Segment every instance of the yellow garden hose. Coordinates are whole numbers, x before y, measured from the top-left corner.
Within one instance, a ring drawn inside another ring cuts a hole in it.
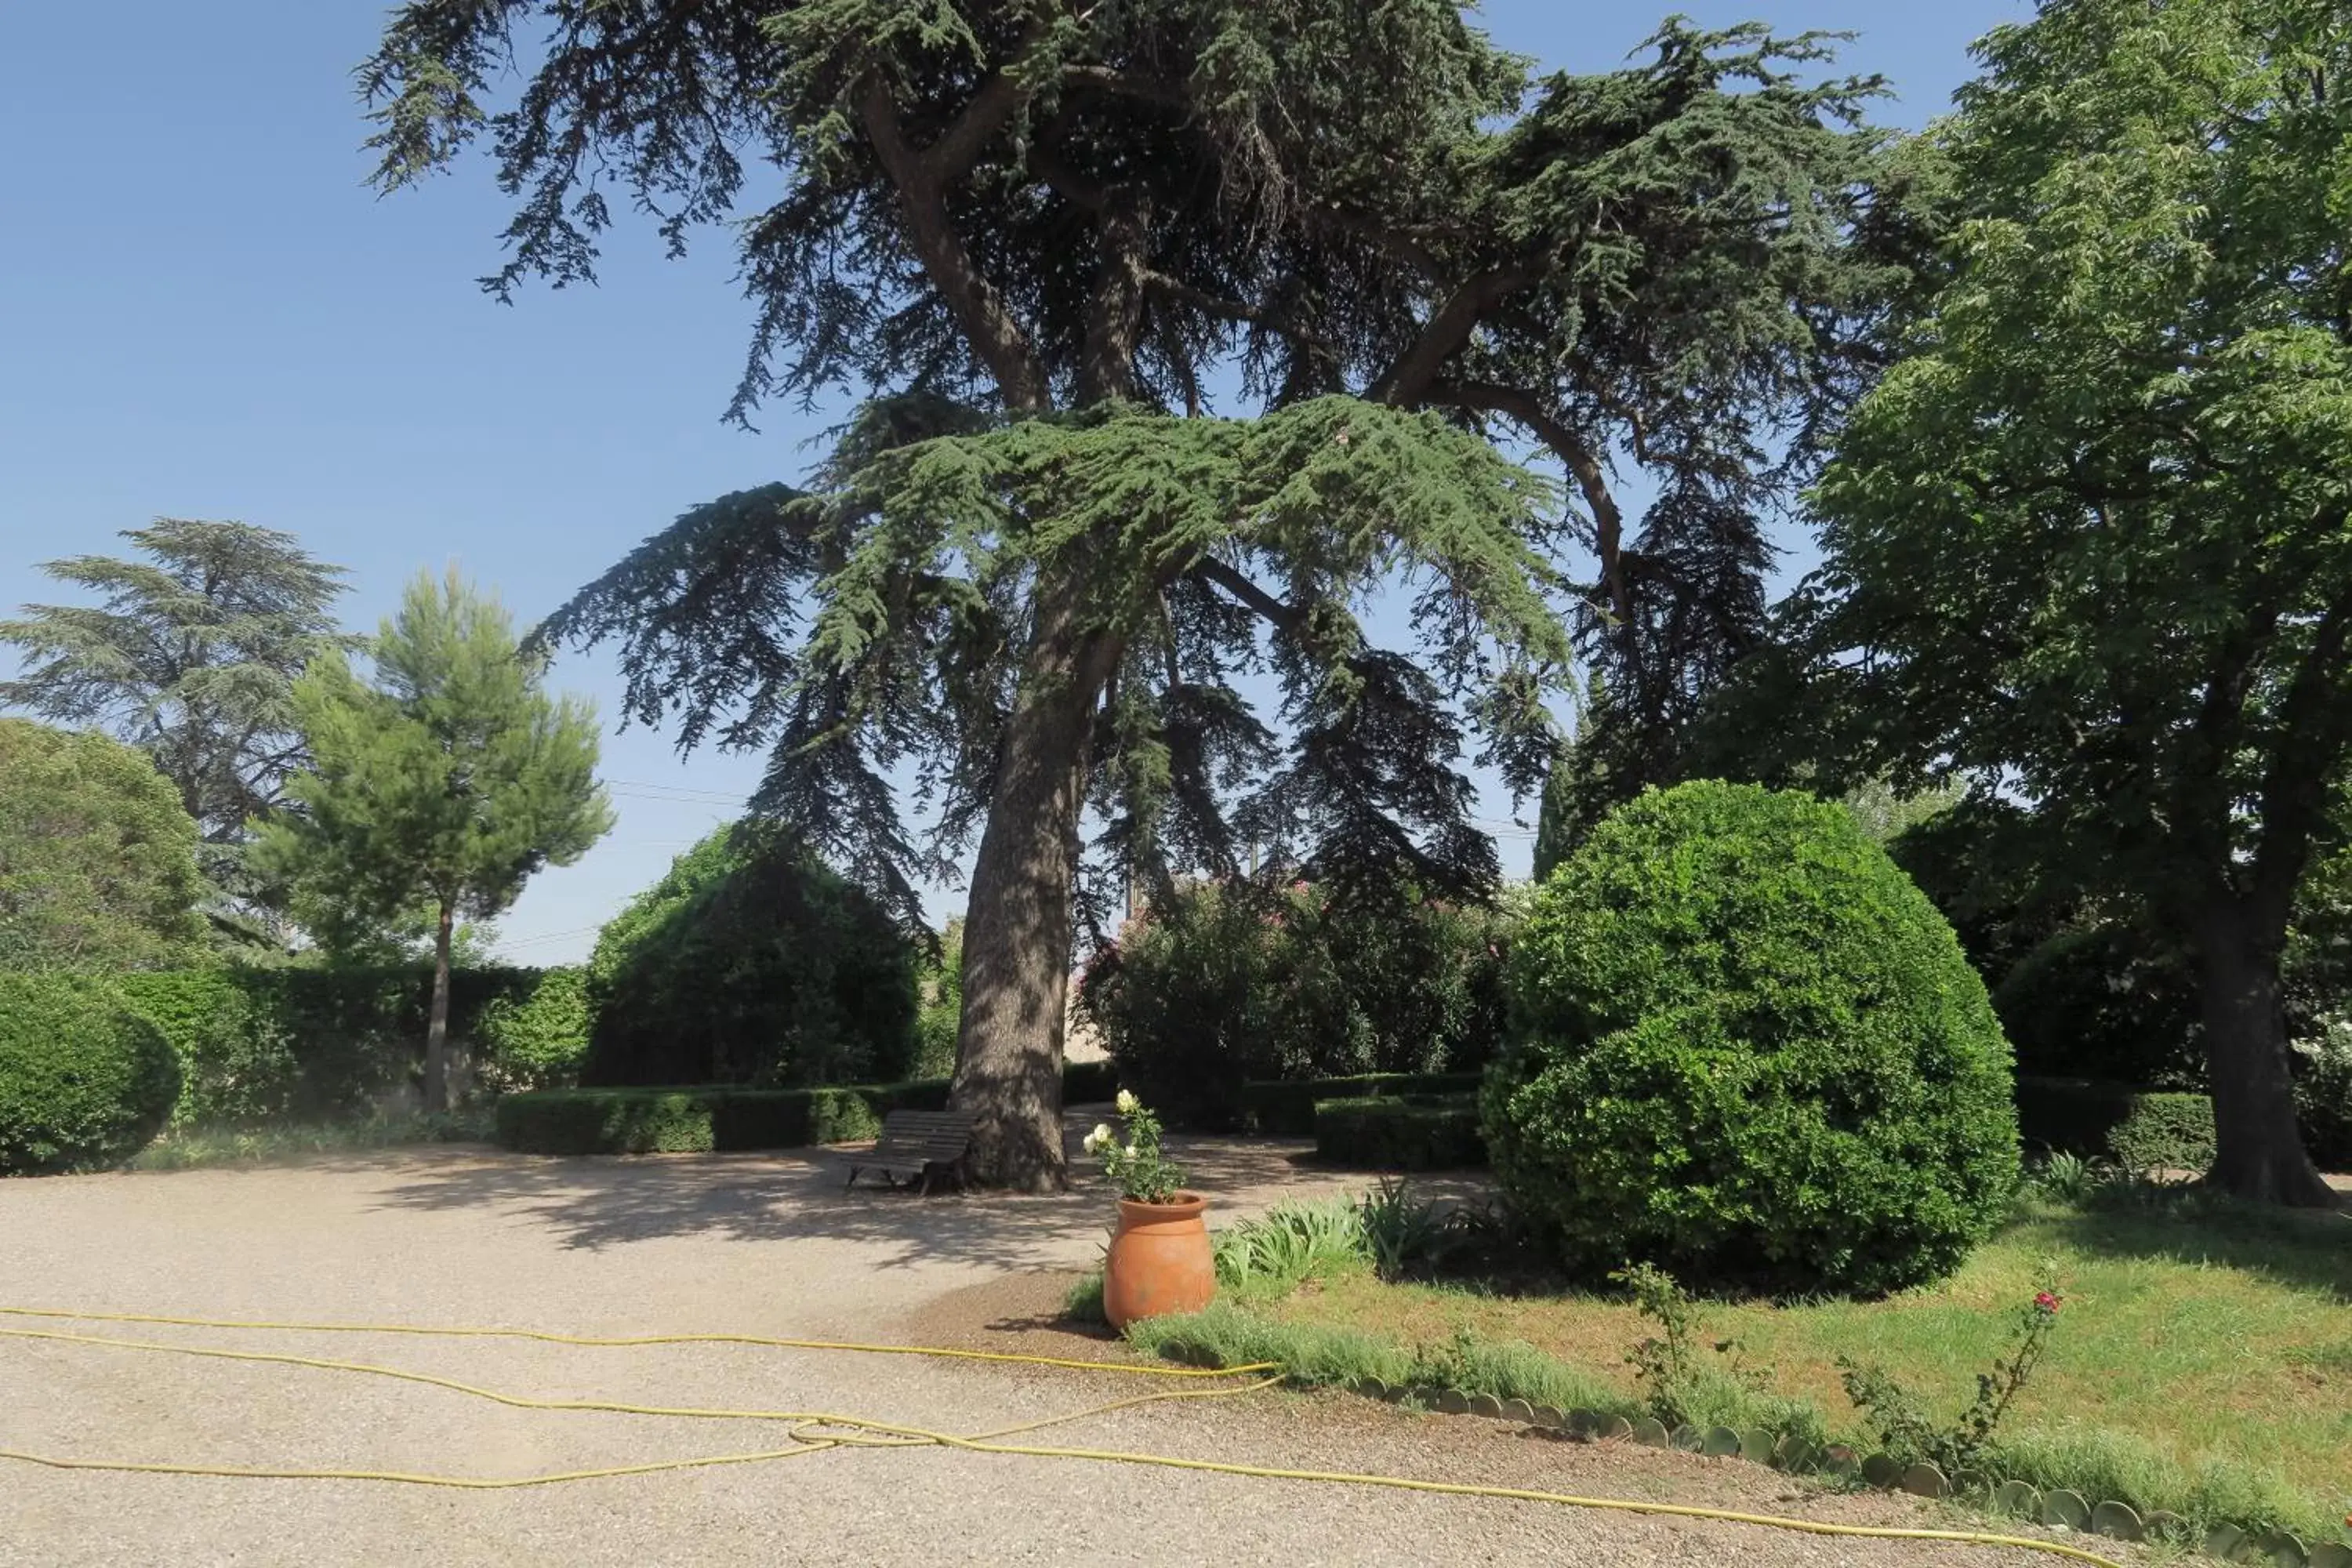
[[[362,1469],[304,1469],[90,1459],[0,1448],[0,1458],[59,1469],[244,1479],[371,1481],[489,1490],[788,1459],[835,1448],[936,1447],[982,1453],[1138,1465],[1233,1476],[1375,1488],[1751,1525],[1826,1536],[2007,1547],[2042,1552],[2105,1568],[2123,1568],[2112,1560],[2063,1542],[1986,1532],[1843,1524],[1713,1508],[1351,1472],[1303,1470],[1137,1452],[1008,1443],[1000,1439],[1136,1405],[1169,1400],[1227,1397],[1262,1390],[1282,1381],[1278,1376],[1227,1386],[1144,1394],[980,1434],[958,1435],[838,1413],[642,1405],[609,1401],[548,1399],[499,1391],[436,1375],[366,1363],[82,1334],[66,1331],[0,1328],[0,1337],[295,1366],[398,1379],[524,1408],[787,1424],[790,1447],[512,1478],[483,1478]],[[518,1338],[559,1344],[602,1347],[693,1343],[725,1343],[849,1352],[916,1355],[1183,1379],[1230,1378],[1276,1370],[1271,1363],[1221,1369],[1172,1368],[954,1349],[787,1339],[736,1334],[685,1334],[614,1337],[562,1335],[534,1331],[388,1324],[285,1322],[0,1307],[9,1317],[295,1332],[404,1334],[461,1338]]]

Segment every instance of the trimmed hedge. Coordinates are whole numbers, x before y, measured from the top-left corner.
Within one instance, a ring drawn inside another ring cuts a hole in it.
[[[45,1174],[115,1167],[146,1146],[165,1123],[180,1088],[177,1058],[159,1027],[132,1009],[111,982],[93,975],[0,975],[0,1174]]]
[[[1116,1061],[1106,1058],[1088,1062],[1066,1062],[1063,1074],[1063,1102],[1065,1106],[1107,1102],[1115,1098],[1120,1087]]]
[[[221,968],[131,973],[118,977],[119,988],[133,1008],[161,1029],[180,1058],[182,1086],[172,1125],[250,1125],[282,1120],[326,1122],[362,1118],[420,1073],[432,984],[430,966],[335,968]],[[553,971],[499,967],[453,971],[449,1026],[452,1044],[483,1068],[482,1019],[501,1005],[526,1005]]]
[[[2018,1083],[2021,1134],[2028,1146],[2089,1158],[2110,1158],[2129,1168],[2202,1171],[2210,1166],[2216,1137],[2210,1098],[2204,1095],[2140,1089],[2128,1085],[2078,1079],[2021,1078]]]
[[[895,1110],[940,1110],[948,1105],[950,1080],[943,1078],[889,1084],[831,1086],[793,1089],[757,1089],[729,1086],[564,1089],[509,1094],[496,1104],[495,1138],[499,1144],[515,1152],[562,1154],[740,1152],[795,1148],[866,1140],[878,1136],[883,1118]],[[1064,1104],[1108,1100],[1117,1090],[1109,1063],[1065,1064]]]
[[[1502,910],[1425,899],[1408,888],[1341,889],[1301,881],[1285,888],[1235,880],[1181,889],[1139,911],[1087,961],[1077,984],[1077,1005],[1121,1068],[1122,1079],[1173,1127],[1221,1131],[1248,1125],[1244,1089],[1252,1081],[1475,1069],[1487,1061],[1506,1026],[1502,974],[1510,921]],[[1311,1105],[1301,1105],[1289,1129],[1311,1131]]]
[[[1475,1094],[1449,1096],[1384,1096],[1322,1100],[1313,1108],[1317,1156],[1332,1163],[1373,1170],[1430,1171],[1484,1166],[1487,1159]]]
[[[1358,1075],[1349,1077],[1256,1081],[1244,1084],[1241,1092],[1244,1125],[1248,1131],[1269,1136],[1309,1136],[1318,1132],[1318,1106],[1322,1101],[1370,1098],[1423,1097],[1475,1094],[1482,1076],[1476,1072],[1412,1074],[1396,1073]]]

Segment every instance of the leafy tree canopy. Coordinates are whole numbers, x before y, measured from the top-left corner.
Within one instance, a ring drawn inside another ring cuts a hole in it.
[[[467,586],[453,571],[441,582],[421,574],[370,647],[375,680],[362,682],[339,650],[321,655],[296,685],[293,699],[312,762],[288,787],[297,807],[265,821],[252,853],[260,868],[305,903],[359,922],[396,923],[422,906],[435,916],[436,968],[425,1083],[427,1110],[445,1109],[444,1047],[455,917],[491,918],[510,905],[539,868],[572,863],[611,827],[612,811],[593,775],[598,752],[593,709],[576,698],[551,699],[539,689],[545,660],[519,651],[508,613]]]
[[[1618,681],[1653,703],[1705,685],[1754,624],[1763,512],[1786,474],[1766,457],[1843,405],[1870,360],[1879,312],[1908,277],[1909,207],[1881,192],[1878,139],[1856,126],[1870,81],[1801,82],[1827,58],[1826,40],[1667,26],[1649,59],[1621,72],[1538,80],[1440,0],[1160,0],[1139,5],[878,0],[409,0],[361,73],[386,186],[414,182],[485,134],[518,207],[494,290],[592,277],[614,189],[655,216],[673,247],[707,224],[733,219],[759,323],[732,413],[743,420],[768,396],[883,392],[809,496],[772,489],[693,512],[557,616],[551,636],[623,638],[634,714],[775,753],[761,802],[901,907],[920,852],[904,841],[879,770],[913,756],[940,813],[940,857],[977,829],[956,1101],[982,1114],[974,1153],[982,1175],[1032,1184],[1059,1177],[1058,1047],[1080,819],[1090,800],[1116,819],[1098,853],[1148,879],[1170,859],[1224,869],[1236,830],[1315,837],[1327,864],[1402,858],[1418,880],[1462,884],[1492,876],[1463,815],[1458,737],[1472,724],[1512,782],[1528,787],[1550,741],[1538,719],[1569,648],[1543,599],[1571,587],[1588,642],[1664,679]],[[1357,616],[1373,585],[1417,565],[1422,658],[1366,646]],[[1471,440],[1492,426],[1540,446],[1569,479],[1564,511]],[[1231,676],[1260,660],[1280,679],[1290,745],[1238,700]],[[531,25],[550,39],[510,105],[487,98]],[[1629,523],[1613,489],[1620,462],[1646,468],[1664,499]],[[1235,374],[1262,429],[1206,418],[1208,387]],[[1591,544],[1599,581],[1559,583],[1543,559],[1566,538]]]
[[[1866,766],[1982,773],[2028,805],[2045,856],[2071,866],[2078,885],[2142,897],[2199,953],[2221,1152],[2216,1178],[2245,1194],[2332,1203],[2296,1142],[2279,1023],[2278,962],[2299,883],[2335,833],[2352,721],[2352,268],[2347,267],[2344,193],[2352,189],[2352,22],[2316,0],[2072,0],[1985,41],[1986,72],[1938,139],[1971,209],[1957,237],[1955,271],[1898,364],[1858,408],[1820,489],[1826,564],[1797,607]]]
[[[1546,487],[1433,417],[1336,396],[1291,406],[1256,422],[1162,416],[1127,407],[889,447],[863,462],[861,437],[893,418],[939,411],[877,406],[845,447],[826,491],[750,491],[691,511],[549,621],[544,637],[622,637],[634,718],[677,721],[688,744],[717,725],[730,742],[773,742],[772,771],[754,800],[917,918],[916,874],[950,872],[984,818],[1023,649],[1019,631],[1039,579],[1081,572],[1084,618],[1112,638],[1089,793],[1110,817],[1108,847],[1164,885],[1173,864],[1234,869],[1244,839],[1276,847],[1311,836],[1336,866],[1420,861],[1444,885],[1483,887],[1495,876],[1492,842],[1470,826],[1470,791],[1452,767],[1462,736],[1442,700],[1472,689],[1507,773],[1532,784],[1549,742],[1543,684],[1569,653],[1544,592],[1558,577],[1529,541]],[[1426,664],[1371,648],[1350,609],[1395,567],[1420,574]],[[939,830],[919,848],[909,841],[883,769],[911,760],[939,808]],[[1303,739],[1287,757],[1234,681],[1269,667]],[[1275,630],[1264,645],[1252,633],[1261,612]]]
[[[24,661],[19,679],[0,683],[0,702],[63,724],[96,726],[146,752],[178,791],[183,807],[200,826],[206,874],[243,915],[250,915],[254,886],[237,866],[248,820],[280,803],[286,780],[303,760],[289,688],[310,657],[341,642],[331,607],[343,590],[341,569],[314,561],[291,535],[239,522],[163,519],[124,534],[144,559],[79,555],[46,563],[47,575],[99,595],[97,605],[24,605],[21,618],[0,622],[0,643],[15,644]],[[244,923],[224,907],[215,910],[236,931]]]
[[[197,831],[169,784],[140,752],[99,734],[68,732],[22,720],[0,720],[0,971],[159,969],[190,962],[197,952],[203,925],[194,910],[203,888],[196,863]]]

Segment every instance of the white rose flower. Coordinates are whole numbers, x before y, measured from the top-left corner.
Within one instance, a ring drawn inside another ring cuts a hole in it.
[[[1135,1114],[1141,1107],[1139,1100],[1131,1091],[1121,1089],[1116,1099],[1116,1110],[1123,1116]]]
[[[1106,1123],[1097,1125],[1083,1141],[1082,1148],[1090,1154],[1098,1153],[1115,1142],[1115,1135],[1111,1128]]]

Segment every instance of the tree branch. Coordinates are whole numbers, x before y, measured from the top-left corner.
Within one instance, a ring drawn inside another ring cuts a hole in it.
[[[1251,304],[1205,291],[1157,270],[1146,268],[1141,278],[1148,289],[1166,295],[1211,316],[1259,327],[1328,355],[1333,353],[1328,344],[1310,330],[1290,318]]]
[[[1213,556],[1205,556],[1191,567],[1191,574],[1198,580],[1221,588],[1276,627],[1287,631],[1296,629],[1304,618],[1297,610],[1273,596],[1237,570]]]
[[[1048,379],[1029,336],[1007,306],[1001,292],[981,272],[952,223],[945,199],[946,184],[970,168],[954,166],[955,156],[976,157],[979,142],[999,127],[1019,100],[991,91],[1005,77],[993,77],[948,133],[928,152],[918,153],[907,141],[887,84],[878,75],[867,77],[858,94],[859,119],[898,193],[912,245],[926,272],[990,369],[1008,409],[1017,413],[1042,411],[1051,404]],[[998,118],[988,125],[973,114],[985,97]]]
[[[1368,391],[1368,399],[1409,406],[1421,402],[1448,360],[1466,343],[1485,313],[1502,299],[1540,279],[1543,269],[1535,264],[1523,262],[1482,271],[1461,283],[1424,325],[1413,343]]]
[[[2352,581],[2341,586],[2320,617],[2278,713],[2280,739],[2262,784],[2263,838],[2254,860],[2253,890],[2257,902],[2284,921],[2308,863],[2312,842],[2326,817],[2331,785],[2352,743],[2352,702],[2343,690],[2347,661],[2347,637],[2352,637]]]
[[[1101,64],[1065,64],[1061,75],[1065,84],[1094,87],[1107,92],[1181,110],[1189,115],[1194,108],[1188,91],[1158,79],[1139,76]]]
[[[1597,453],[1574,428],[1545,408],[1534,395],[1521,388],[1476,382],[1446,382],[1431,384],[1422,400],[1497,415],[1520,424],[1559,458],[1569,470],[1594,519],[1594,545],[1612,608],[1622,626],[1632,625],[1633,605],[1622,542],[1624,518],[1608,485],[1607,473]]]

